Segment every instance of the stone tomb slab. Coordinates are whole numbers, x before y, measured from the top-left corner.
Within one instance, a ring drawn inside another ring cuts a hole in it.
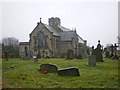
[[[40,71],[42,72],[47,71],[49,73],[57,73],[58,71],[58,67],[56,65],[52,64],[41,64],[40,67]]]
[[[88,65],[91,66],[96,66],[96,56],[94,55],[90,55],[88,59]]]
[[[78,68],[74,67],[68,67],[70,68],[66,68],[58,70],[58,75],[61,76],[80,76]]]

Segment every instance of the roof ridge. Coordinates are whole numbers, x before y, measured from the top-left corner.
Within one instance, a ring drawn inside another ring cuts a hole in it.
[[[72,30],[63,26],[59,25],[58,27],[63,31],[72,31]]]
[[[54,36],[55,35],[59,36],[58,32],[54,29],[55,28],[51,26],[43,23],[43,24],[51,33],[52,31]]]

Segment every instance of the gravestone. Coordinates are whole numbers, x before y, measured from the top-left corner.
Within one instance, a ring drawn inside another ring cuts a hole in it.
[[[87,52],[87,48],[86,45],[82,45],[81,52],[81,54],[83,58],[87,58],[88,56]]]
[[[94,55],[90,55],[88,58],[88,65],[91,66],[96,66],[96,56]]]
[[[94,54],[94,46],[92,46],[92,52],[90,56],[89,54],[88,61],[88,65],[91,66],[96,66],[96,56]]]
[[[117,48],[118,46],[116,44],[115,42],[114,49],[114,56],[110,58],[115,59],[119,59],[119,56],[117,54]]]
[[[57,73],[58,71],[58,67],[56,65],[52,64],[41,64],[40,67],[40,71],[42,72],[47,71],[49,73]]]
[[[31,55],[30,57],[28,47],[26,47],[24,48],[25,54],[23,58],[25,60],[30,60],[31,59]]]
[[[27,56],[25,56],[21,59],[26,60],[30,60],[31,58],[31,56],[29,55]]]
[[[74,67],[69,67],[71,68],[66,68],[58,70],[58,75],[61,76],[80,76],[78,68]]]
[[[96,62],[105,62],[103,60],[102,51],[101,47],[100,40],[98,40],[98,44],[96,49],[94,50],[94,54],[96,57]]]
[[[94,48],[94,46],[92,46],[92,51],[91,55],[95,55]]]
[[[36,49],[34,52],[33,60],[34,58],[34,63],[37,63],[38,61],[38,51]]]
[[[110,52],[108,50],[105,52],[106,58],[108,58],[110,57]]]
[[[74,57],[74,51],[70,49],[70,50],[67,51],[67,59],[73,59]]]
[[[5,51],[4,53],[4,57],[7,62],[9,58],[9,54],[8,51]]]
[[[111,47],[111,53],[110,58],[112,58],[114,56],[113,51],[113,45],[111,45],[110,49]]]

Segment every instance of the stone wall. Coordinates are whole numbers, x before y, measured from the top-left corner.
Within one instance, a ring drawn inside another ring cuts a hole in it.
[[[19,45],[19,54],[20,58],[23,58],[25,55],[25,47],[29,48],[28,49],[28,54],[30,54],[29,49],[30,51],[29,45],[23,44],[21,45]]]
[[[42,50],[46,51],[44,52],[48,54],[46,55],[44,56],[46,57],[48,55],[48,57],[54,57],[58,56],[57,51],[58,51],[56,45],[56,41],[59,41],[59,37],[57,37],[53,36],[51,32],[49,32],[43,24],[39,23],[39,25],[37,25],[37,26],[33,32],[32,33],[31,35],[30,33],[30,50],[33,55],[34,51],[34,36],[38,35],[37,34],[37,33],[42,32],[48,37],[47,40],[48,49],[47,47],[46,49],[42,48],[40,50],[42,56]],[[38,41],[37,44],[38,46]]]
[[[71,49],[74,51],[72,44],[72,42],[71,41],[67,41],[65,42],[61,41],[59,45],[59,52],[58,52],[60,57],[66,57],[67,56],[67,52],[70,48]]]

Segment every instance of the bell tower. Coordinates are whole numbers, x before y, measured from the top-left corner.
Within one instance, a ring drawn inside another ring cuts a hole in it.
[[[54,27],[60,25],[60,19],[56,17],[55,18],[53,17],[48,19],[50,20],[48,21],[49,25]]]

